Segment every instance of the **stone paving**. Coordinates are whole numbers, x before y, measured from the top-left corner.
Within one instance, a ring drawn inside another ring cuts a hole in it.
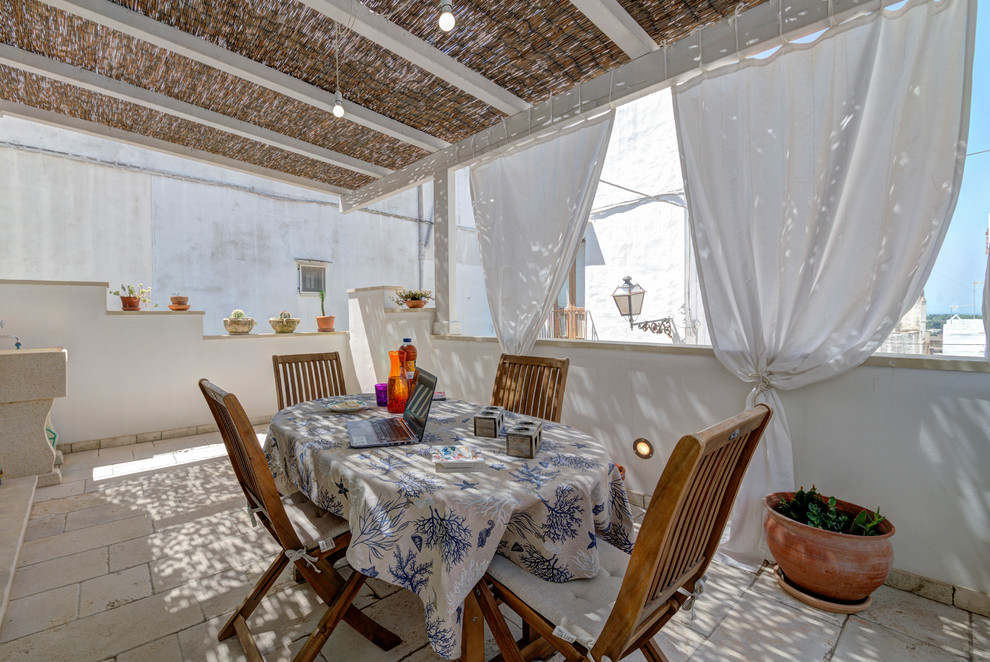
[[[216,633],[274,555],[276,547],[262,527],[252,527],[217,433],[69,454],[63,467],[64,484],[38,489],[0,637],[0,661],[156,662],[244,660],[237,638],[218,643]],[[879,589],[869,610],[849,617],[822,612],[797,602],[780,591],[768,570],[754,575],[713,563],[705,593],[698,601],[695,620],[681,612],[656,639],[672,662],[689,661],[957,661],[990,662],[990,619],[888,587]],[[322,651],[321,660],[356,662],[421,662],[439,659],[426,643],[421,602],[411,592],[370,579],[355,604],[402,636],[404,644],[385,654],[342,624]],[[310,588],[294,584],[288,571],[252,618],[251,627],[267,660],[290,660],[323,612]],[[488,657],[498,652],[489,636]],[[638,653],[626,659],[642,661]]]

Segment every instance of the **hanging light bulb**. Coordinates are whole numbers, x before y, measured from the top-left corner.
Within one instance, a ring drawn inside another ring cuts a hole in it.
[[[441,13],[439,19],[439,26],[442,31],[447,32],[451,31],[455,26],[455,18],[452,12],[452,4],[450,0],[441,0]]]
[[[335,84],[336,90],[334,96],[334,105],[332,109],[332,113],[336,118],[341,118],[346,114],[342,103],[343,99],[340,91],[339,74],[339,33],[340,27],[339,23],[335,23],[335,45],[334,49],[335,65]]]

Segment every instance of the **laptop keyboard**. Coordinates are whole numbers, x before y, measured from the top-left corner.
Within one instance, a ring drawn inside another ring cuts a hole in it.
[[[382,442],[388,442],[409,439],[409,434],[407,429],[402,423],[401,419],[394,418],[375,421],[374,429],[378,440]]]

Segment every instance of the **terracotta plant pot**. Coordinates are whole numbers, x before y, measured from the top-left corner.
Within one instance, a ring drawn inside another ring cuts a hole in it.
[[[184,306],[188,304],[189,297],[185,296],[171,296],[170,300],[172,304],[180,306]]]
[[[255,324],[255,320],[252,318],[224,318],[223,322],[226,329],[230,335],[248,334],[253,328]]]
[[[137,296],[120,296],[123,311],[136,311],[140,310],[140,298]]]
[[[318,330],[320,332],[330,332],[334,331],[334,326],[335,316],[317,316],[316,319]]]
[[[184,311],[189,310],[190,306],[188,305],[179,305],[172,303],[168,305],[170,310],[175,311]]]
[[[782,500],[794,498],[794,492],[781,492],[767,495],[763,501],[768,514],[764,526],[768,547],[788,580],[804,591],[830,601],[851,604],[861,602],[885,581],[893,565],[893,551],[890,540],[895,531],[894,527],[887,519],[877,525],[878,536],[852,535],[822,530],[793,520],[774,510]],[[864,508],[848,502],[837,500],[836,507],[838,512],[853,518]]]
[[[422,308],[428,303],[424,300],[406,300],[405,303],[407,307],[413,309]]]
[[[293,333],[300,322],[300,318],[270,318],[269,321],[273,329],[277,333]]]

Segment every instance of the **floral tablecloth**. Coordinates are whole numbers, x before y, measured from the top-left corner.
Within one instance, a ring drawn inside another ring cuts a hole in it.
[[[460,655],[461,613],[466,596],[485,572],[496,551],[542,579],[558,582],[594,576],[600,567],[597,546],[602,540],[631,552],[633,527],[628,499],[619,472],[600,443],[572,427],[544,421],[543,446],[534,460],[506,456],[504,439],[473,437],[473,417],[481,406],[455,400],[434,402],[422,444],[360,450],[348,448],[347,421],[388,415],[369,394],[345,398],[363,400],[369,408],[349,416],[330,412],[326,405],[340,398],[311,401],[284,409],[274,416],[263,448],[282,493],[300,491],[320,507],[349,520],[352,536],[347,558],[351,566],[368,575],[402,586],[418,594],[425,604],[426,626],[431,645],[438,654],[452,660]],[[484,469],[439,474],[433,466],[430,446],[466,442],[484,453]],[[506,423],[526,418],[507,412]]]

